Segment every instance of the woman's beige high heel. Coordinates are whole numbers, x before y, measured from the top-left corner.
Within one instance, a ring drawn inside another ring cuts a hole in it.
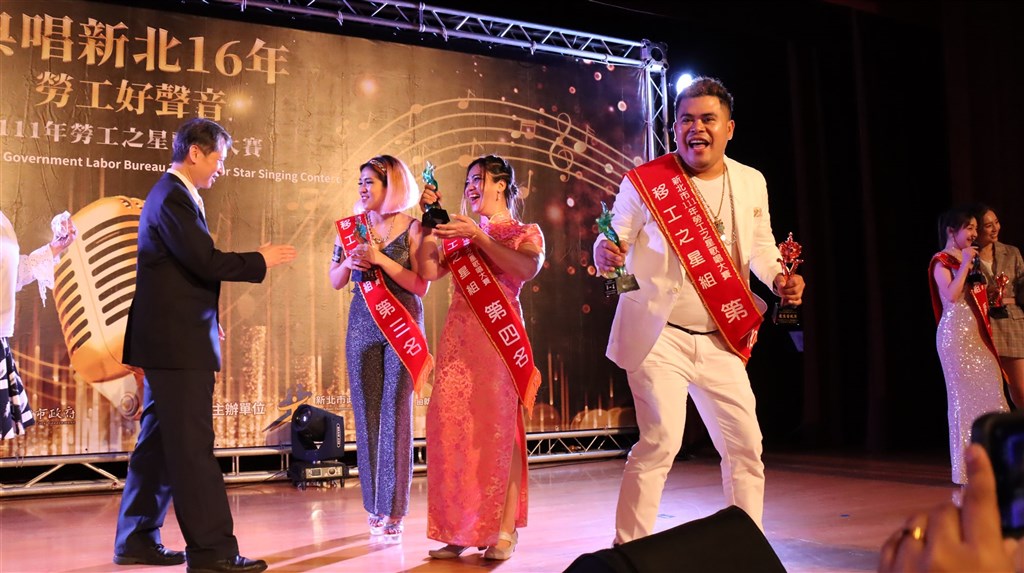
[[[515,530],[511,535],[504,532],[499,532],[499,540],[509,542],[509,547],[503,550],[498,548],[497,545],[488,547],[484,554],[484,558],[495,560],[506,560],[510,558],[515,550],[518,542],[518,534]]]

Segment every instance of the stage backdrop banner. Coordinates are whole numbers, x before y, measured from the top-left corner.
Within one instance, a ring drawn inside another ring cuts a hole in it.
[[[81,234],[58,265],[56,288],[43,307],[33,285],[17,294],[17,322],[12,343],[38,421],[17,446],[5,441],[0,456],[125,452],[134,446],[140,411],[140,380],[120,362],[126,316],[134,289],[138,216],[148,191],[169,164],[173,134],[182,121],[202,116],[223,124],[234,138],[225,174],[204,196],[211,233],[221,251],[251,251],[266,242],[295,244],[300,255],[292,265],[274,269],[263,284],[223,283],[220,315],[226,335],[213,412],[219,448],[287,443],[289,418],[301,403],[344,415],[348,440],[354,439],[344,347],[351,288],[333,291],[326,276],[335,236],[334,220],[353,214],[359,164],[382,152],[402,158],[417,175],[432,161],[448,210],[458,212],[466,168],[472,159],[488,152],[503,155],[516,168],[526,206],[524,221],[540,223],[547,240],[547,259],[541,274],[527,285],[521,299],[543,384],[529,428],[532,432],[635,424],[625,377],[603,355],[615,302],[605,299],[590,256],[601,201],[611,202],[624,172],[642,162],[644,131],[640,70],[567,59],[519,61],[189,15],[79,1],[0,0],[0,207],[13,222],[24,254],[50,240],[49,219],[69,210]],[[425,300],[427,339],[435,355],[452,289],[446,278],[432,286]],[[415,398],[415,434],[422,437],[430,386]]]

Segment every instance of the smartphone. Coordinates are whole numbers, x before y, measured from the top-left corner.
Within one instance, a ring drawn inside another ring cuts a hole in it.
[[[1024,534],[1024,413],[1019,412],[1005,413],[994,412],[983,415],[976,419],[972,426],[972,442],[982,445],[986,450],[991,460],[996,480],[997,499],[999,508],[1003,537],[1021,538]]]

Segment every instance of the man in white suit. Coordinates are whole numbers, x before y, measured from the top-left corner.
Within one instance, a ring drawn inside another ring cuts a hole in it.
[[[635,276],[640,288],[620,295],[606,355],[627,372],[641,437],[630,453],[625,467],[616,514],[616,545],[650,534],[653,530],[667,474],[681,445],[688,393],[692,398],[722,459],[721,469],[726,502],[743,508],[763,530],[764,467],[761,460],[762,438],[755,412],[755,400],[745,368],[766,304],[749,291],[750,271],[782,298],[784,304],[800,305],[804,284],[801,276],[784,277],[770,223],[766,184],[761,172],[725,157],[725,149],[734,132],[732,96],[717,79],[699,78],[676,97],[674,131],[678,150],[630,171],[622,182],[613,207],[612,226],[620,238],[618,245],[601,235],[593,248],[598,270],[606,274],[623,265]]]

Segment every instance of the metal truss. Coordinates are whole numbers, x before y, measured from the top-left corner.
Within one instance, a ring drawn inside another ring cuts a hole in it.
[[[529,463],[534,464],[539,463],[558,462],[620,457],[625,455],[637,436],[637,430],[633,428],[586,430],[582,431],[527,434],[527,446]]]
[[[638,67],[645,65],[641,54],[644,43],[562,28],[543,26],[514,20],[455,10],[419,3],[391,1],[331,0],[207,0],[200,0],[206,3],[236,5],[243,11],[249,8],[260,8],[274,12],[335,19],[343,29],[347,25],[364,25],[439,36],[445,41],[455,38],[473,40],[492,45],[500,45],[527,49],[531,54],[542,52],[572,56],[611,64]]]
[[[123,489],[127,466],[130,454],[123,452],[106,454],[48,456],[21,458],[0,458],[0,498],[104,492],[116,492]],[[636,435],[635,428],[625,428],[527,434],[528,461],[532,465],[546,463],[611,458],[624,456]],[[289,480],[288,473],[290,445],[253,448],[229,448],[215,450],[215,457],[231,459],[230,468],[223,473],[226,484],[248,484]],[[53,476],[58,470],[70,466],[80,466],[97,474],[98,478],[90,480],[58,480]],[[414,472],[421,473],[426,471],[425,456],[426,441],[418,438],[414,443]],[[17,468],[36,468],[40,473],[23,483],[11,483],[7,476],[9,471]],[[276,458],[274,464],[279,467],[273,470],[244,471],[245,458],[262,458],[264,462]],[[345,446],[345,452],[356,452],[356,443],[348,442]],[[358,467],[350,466],[347,476],[358,476]],[[110,464],[114,472],[103,469],[97,464]]]
[[[0,458],[0,498],[36,495],[57,495],[93,492],[115,492],[124,488],[124,478],[97,465],[106,464],[122,476],[126,475],[130,452],[117,453],[46,456],[19,458]],[[278,474],[285,480],[290,446],[256,448],[229,448],[214,450],[216,458],[229,458],[231,462],[230,469],[224,472],[225,482],[230,484],[262,482],[277,479]],[[279,457],[280,469],[275,471],[242,471],[242,458],[257,457]],[[79,466],[97,474],[100,479],[60,480],[54,474],[61,468]],[[8,472],[22,468],[38,469],[39,473],[23,483],[11,483]],[[350,444],[353,451],[356,444]]]
[[[648,160],[670,151],[668,114],[666,46],[646,40],[636,41],[445,8],[419,3],[391,1],[337,0],[184,0],[187,2],[236,6],[243,12],[249,9],[260,9],[277,13],[335,20],[342,31],[348,28],[363,29],[380,28],[412,34],[437,36],[447,42],[453,39],[471,40],[491,46],[504,46],[528,50],[530,54],[544,53],[644,69],[645,83],[642,90],[646,114],[646,152]]]

